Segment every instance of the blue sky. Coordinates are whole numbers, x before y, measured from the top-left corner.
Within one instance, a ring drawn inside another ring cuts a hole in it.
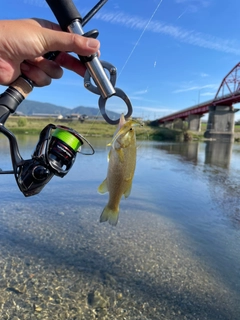
[[[95,28],[99,30],[99,39],[101,43],[101,59],[112,63],[118,70],[117,86],[126,92],[133,104],[133,116],[140,116],[147,120],[161,117],[214,97],[223,78],[240,60],[240,26],[239,22],[240,2],[236,0],[227,2],[223,0],[142,0],[135,1],[123,0],[109,0],[96,16],[83,28],[85,32]],[[50,86],[42,88],[35,88],[27,99],[56,104],[71,108],[82,106],[98,107],[98,96],[90,92],[84,88],[82,78],[69,71],[65,71],[63,77],[59,80],[54,80]],[[10,0],[1,2],[1,19],[18,19],[32,17],[44,18],[52,21],[56,21],[50,9],[44,0]],[[97,2],[92,0],[85,1],[75,0],[74,2],[83,17]],[[123,112],[125,107],[121,100],[116,98],[110,98],[107,103],[108,109],[119,112]]]

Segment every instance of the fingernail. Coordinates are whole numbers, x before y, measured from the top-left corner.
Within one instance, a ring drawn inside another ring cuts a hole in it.
[[[99,47],[99,41],[95,39],[89,38],[87,42],[87,46],[91,48],[95,48],[97,50]]]

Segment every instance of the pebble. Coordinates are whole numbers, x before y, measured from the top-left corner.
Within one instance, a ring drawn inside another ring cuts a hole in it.
[[[122,300],[123,296],[122,293],[117,293],[117,300]]]
[[[5,206],[1,204],[0,213],[0,267],[1,271],[0,286],[0,307],[1,319],[22,320],[71,320],[124,320],[195,320],[199,319],[224,320],[238,320],[240,309],[238,296],[226,286],[216,274],[213,276],[211,271],[200,257],[188,254],[186,239],[176,229],[175,224],[161,216],[151,215],[150,208],[147,216],[144,210],[129,214],[127,219],[122,218],[117,228],[99,223],[98,204],[93,205],[88,203],[77,206],[73,200],[70,205],[66,203],[59,212],[51,203],[42,207],[40,199],[35,202],[18,202]]]
[[[34,305],[34,311],[39,312],[43,311],[42,310],[42,308],[38,305]]]

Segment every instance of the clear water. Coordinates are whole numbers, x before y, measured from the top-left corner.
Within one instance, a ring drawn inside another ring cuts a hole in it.
[[[65,269],[71,267],[75,276],[84,269],[85,281],[89,284],[88,291],[93,287],[106,292],[110,289],[123,292],[123,296],[134,305],[148,303],[149,309],[141,307],[141,313],[135,319],[239,319],[240,279],[240,145],[211,142],[197,143],[139,142],[138,157],[132,192],[129,198],[122,200],[119,222],[116,228],[98,222],[101,212],[107,201],[107,195],[99,195],[96,189],[106,175],[108,150],[106,146],[108,139],[91,139],[96,152],[93,156],[78,155],[76,162],[67,176],[62,179],[54,177],[38,196],[26,198],[20,193],[12,175],[0,175],[0,246],[4,256],[4,247],[8,249],[9,259],[31,259],[31,266],[35,264],[51,273],[57,267]],[[24,159],[29,158],[38,139],[26,136],[18,138],[21,153]],[[6,170],[11,168],[7,139],[3,137],[0,140],[0,167]],[[126,319],[134,319],[135,314],[127,304],[126,309]],[[110,285],[105,282],[104,273],[110,274],[115,280]],[[110,306],[109,313],[117,319],[114,306]]]

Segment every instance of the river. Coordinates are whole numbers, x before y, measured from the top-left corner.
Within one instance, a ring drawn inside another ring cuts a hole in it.
[[[239,195],[240,179],[240,145],[214,142],[198,142],[184,143],[139,141],[137,165],[131,195],[121,201],[118,226],[113,227],[105,223],[99,224],[99,216],[107,201],[107,195],[97,194],[97,188],[106,175],[107,167],[108,139],[89,138],[96,151],[92,157],[79,154],[71,171],[62,179],[55,176],[39,195],[26,198],[19,191],[13,175],[1,175],[0,192],[1,196],[0,217],[0,264],[1,272],[0,285],[1,319],[103,319],[155,320],[168,319],[240,319],[240,199]],[[21,153],[24,159],[29,159],[38,139],[27,135],[18,139]],[[11,169],[7,139],[0,137],[0,167],[4,170]]]

